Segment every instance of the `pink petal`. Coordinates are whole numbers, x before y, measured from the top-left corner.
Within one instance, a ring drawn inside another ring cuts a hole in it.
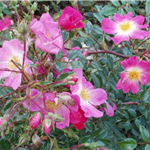
[[[134,81],[130,83],[130,86],[132,93],[136,94],[139,90],[139,88],[138,81]]]
[[[62,105],[56,112],[56,114],[60,114],[63,119],[64,117],[64,121],[58,122],[56,123],[56,127],[60,129],[62,129],[66,127],[69,127],[70,119],[70,112],[68,108],[66,106]]]
[[[100,105],[106,101],[107,97],[107,92],[106,94],[105,90],[98,88],[100,89],[95,89],[90,91],[90,103],[94,105]]]
[[[144,71],[150,71],[150,62],[148,61],[140,60],[137,65],[139,67]]]
[[[131,34],[130,35],[131,38],[134,39],[144,39],[146,37],[150,37],[150,32],[149,31],[145,31],[137,29],[138,30],[136,30]]]
[[[133,56],[129,58],[124,60],[124,61],[121,62],[121,64],[124,68],[126,70],[129,68],[137,66],[138,62],[138,60],[136,56]]]
[[[129,41],[129,36],[127,35],[117,35],[114,37],[110,37],[111,41],[112,39],[113,41],[117,46],[120,42],[125,41]]]
[[[124,93],[128,93],[130,90],[130,80],[126,79],[122,85],[122,89]]]
[[[150,82],[150,73],[148,72],[143,72],[140,77],[139,81],[140,81],[142,85],[144,85]]]
[[[111,117],[114,116],[114,111],[115,109],[106,101],[105,103],[107,107],[108,108],[104,108],[104,110],[105,110],[107,115]],[[114,103],[113,104],[114,106]]]
[[[143,24],[145,19],[142,15],[139,15],[133,18],[131,19],[139,25],[142,25]]]
[[[88,118],[93,117],[94,117],[98,118],[103,116],[103,112],[102,112],[98,110],[97,109],[97,108],[93,106],[93,105],[88,102],[83,102],[85,103],[81,103],[81,107],[84,112],[84,116]]]
[[[115,29],[116,31],[116,23],[107,18],[104,18],[101,23],[102,25],[101,30],[102,30],[106,33],[108,34],[112,34],[116,33]]]
[[[46,21],[54,22],[52,18],[49,14],[45,13],[44,14],[43,13],[40,19],[40,20],[42,23]]]
[[[34,114],[31,118],[30,121],[30,125],[32,129],[34,129],[39,125],[41,124],[41,116],[42,118],[41,113],[37,112],[39,113]]]
[[[132,13],[130,12],[128,13],[123,16],[119,15],[120,14],[116,14],[113,16],[113,20],[116,22],[122,22],[124,20],[130,20],[132,17]]]
[[[15,90],[20,86],[21,82],[22,75],[19,73],[15,74],[17,73],[11,73],[10,76],[7,77],[4,82],[4,85],[11,87]]]
[[[44,105],[43,98],[38,96],[40,95],[40,94],[38,90],[34,89],[31,90],[31,96],[30,94],[31,98],[30,100],[28,99],[27,99],[23,102],[23,106],[28,110],[33,111],[42,111],[41,108],[45,109],[44,108]],[[38,106],[40,103],[40,107]]]

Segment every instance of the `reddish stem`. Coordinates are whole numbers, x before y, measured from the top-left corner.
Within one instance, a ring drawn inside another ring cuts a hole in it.
[[[99,51],[95,51],[91,52],[93,51],[87,52],[88,55],[94,54],[107,53],[115,55],[126,59],[132,57],[130,56],[121,54],[113,51],[107,50],[103,50]]]
[[[84,146],[84,144],[78,144],[80,145],[76,145],[68,149],[68,150],[72,150],[76,148]]]
[[[124,105],[138,105],[140,103],[136,102],[127,102],[123,103],[120,104]]]

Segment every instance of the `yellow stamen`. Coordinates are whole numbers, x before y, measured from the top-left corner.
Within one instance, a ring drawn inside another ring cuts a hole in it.
[[[119,26],[121,30],[126,31],[130,29],[131,25],[129,21],[123,21]]]
[[[82,89],[80,93],[81,98],[84,100],[89,100],[90,96],[88,90],[86,89]]]
[[[54,102],[49,101],[47,100],[45,104],[47,109],[49,109],[53,111],[54,111],[59,109],[61,105],[62,104],[58,102],[57,104]]]
[[[14,55],[10,57],[7,59],[7,65],[9,69],[15,69],[17,67],[15,65],[12,61],[16,62],[15,63],[19,63],[19,59],[15,56]]]
[[[133,70],[128,72],[128,76],[130,80],[139,80],[140,74],[137,70]]]
[[[46,36],[47,39],[49,39],[53,36],[52,35],[51,33],[47,33]]]

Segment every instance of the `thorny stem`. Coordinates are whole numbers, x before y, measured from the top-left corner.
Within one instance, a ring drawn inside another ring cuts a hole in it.
[[[24,70],[25,57],[26,53],[26,38],[24,41],[24,51],[23,60],[22,69]]]
[[[140,103],[136,102],[127,102],[123,103],[120,104],[124,105],[138,105]]]
[[[89,55],[94,54],[107,53],[115,55],[126,59],[132,57],[130,56],[121,54],[113,51],[107,50],[101,50],[99,51],[91,51],[86,53]]]
[[[17,107],[15,109],[10,115],[7,119],[8,122],[9,120],[20,107],[22,105],[22,101],[21,103],[18,103]]]
[[[19,67],[18,66],[13,60],[10,61],[17,67],[27,80],[29,83],[30,80],[29,79],[21,68]]]
[[[10,72],[20,73],[22,72],[14,70],[6,69],[0,69],[0,71],[9,71],[7,72],[11,71]]]
[[[146,39],[138,45],[135,49],[137,49],[144,43],[148,40],[150,39],[150,38],[148,38]]]

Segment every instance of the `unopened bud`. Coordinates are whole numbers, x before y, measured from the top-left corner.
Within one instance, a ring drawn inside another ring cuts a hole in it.
[[[34,13],[37,9],[37,3],[35,1],[31,7],[31,9]]]
[[[61,117],[62,116],[58,114],[54,114],[53,119],[55,122],[61,122],[65,119]]]
[[[16,6],[18,2],[17,0],[11,0],[11,5],[15,7],[16,7]]]
[[[0,132],[4,131],[6,128],[8,122],[7,122],[5,118],[1,117],[0,120]]]
[[[68,80],[67,85],[75,85],[77,83],[73,81],[69,81]]]
[[[26,35],[28,31],[28,25],[27,24],[23,19],[20,23],[19,21],[17,25],[18,27],[18,32],[25,36]]]
[[[19,145],[21,145],[27,143],[30,139],[29,135],[28,134],[24,134],[20,136],[19,141]]]
[[[27,7],[28,5],[29,7],[30,1],[30,0],[22,0],[22,5]]]
[[[34,129],[39,125],[41,124],[41,117],[42,117],[40,112],[39,112],[35,114],[31,117],[30,121],[30,125],[32,129]]]
[[[43,123],[44,129],[46,134],[49,134],[51,130],[52,125],[52,121],[49,119],[44,119]]]
[[[32,137],[32,141],[34,145],[38,148],[41,146],[42,141],[40,137],[35,133]]]

